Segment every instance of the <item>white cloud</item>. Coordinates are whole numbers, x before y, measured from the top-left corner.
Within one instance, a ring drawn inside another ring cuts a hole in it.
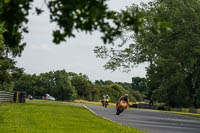
[[[44,52],[55,53],[56,52],[54,48],[47,44],[40,44],[34,45],[36,44],[31,44],[30,47],[35,50],[46,51]]]

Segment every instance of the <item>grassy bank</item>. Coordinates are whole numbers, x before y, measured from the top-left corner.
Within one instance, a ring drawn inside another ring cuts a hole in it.
[[[102,103],[100,101],[98,102],[89,101],[85,100],[74,100],[73,103],[76,103],[85,105],[89,105],[102,106]],[[110,101],[108,107],[115,107],[116,105],[116,103],[110,103]]]
[[[138,130],[117,124],[101,118],[93,114],[87,110],[79,106],[75,106],[68,104],[64,104],[55,102],[43,101],[38,101],[36,102],[31,102],[24,104],[5,104],[0,106],[0,133],[143,133],[143,131]]]
[[[200,114],[198,113],[194,113],[182,112],[168,111],[158,111],[161,112],[172,113],[176,114],[183,115],[195,118],[200,118]]]

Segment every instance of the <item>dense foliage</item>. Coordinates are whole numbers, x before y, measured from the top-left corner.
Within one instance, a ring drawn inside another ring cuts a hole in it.
[[[124,34],[120,38],[123,43],[118,45],[118,49],[111,47],[110,51],[107,46],[98,47],[95,51],[98,57],[104,58],[108,57],[110,59],[106,65],[106,68],[114,70],[120,67],[127,69],[138,64],[148,62],[149,66],[147,68],[147,83],[146,81],[148,97],[151,101],[151,103],[158,102],[166,103],[166,105],[174,107],[187,107],[189,106],[200,107],[199,100],[200,76],[200,40],[199,36],[200,34],[199,30],[200,24],[199,25],[200,16],[199,14],[200,2],[195,0],[186,1],[186,0],[157,0],[148,4],[144,4],[138,9],[141,13],[145,14],[143,26],[142,30],[137,34],[124,25]],[[128,8],[127,11],[131,11],[135,10],[136,5]]]
[[[132,90],[127,90],[121,86],[125,83],[115,83],[111,81],[103,81],[101,80],[94,83],[91,82],[87,76],[87,75],[82,74],[78,74],[71,72],[67,72],[64,70],[56,70],[58,71],[45,72],[47,73],[42,73],[39,75],[32,74],[34,75],[24,73],[17,79],[16,80],[14,88],[15,91],[24,91],[28,94],[26,95],[41,96],[45,96],[45,94],[49,94],[53,96],[58,100],[66,100],[83,99],[91,101],[99,101],[103,95],[109,94],[110,98],[111,98],[111,102],[117,102],[120,97],[125,94],[128,93],[130,94],[130,100],[133,101],[142,101],[144,97],[142,94],[136,91]],[[101,82],[103,84],[98,84]]]
[[[4,0],[0,1],[0,90],[3,90],[12,91],[14,86],[14,80],[19,77],[20,73],[24,70],[19,68],[15,67],[16,62],[13,57],[20,56],[23,50],[26,43],[22,42],[23,40],[23,36],[22,34],[27,32],[27,28],[24,24],[28,22],[27,18],[29,9],[30,9],[30,2],[33,0],[23,0],[25,1],[19,0],[18,1],[12,0]]]
[[[133,89],[142,93],[146,93],[147,89],[146,84],[146,79],[144,78],[137,77],[133,77],[132,80],[132,89]]]
[[[23,74],[20,78],[16,80],[14,91],[25,91],[28,95],[39,96],[45,96],[45,94],[49,94],[54,96],[58,100],[74,100],[72,99],[76,98],[76,91],[74,87],[75,86],[72,86],[71,82],[69,79],[69,75],[63,70],[59,71],[52,72],[44,73],[43,73],[38,76],[38,75]]]

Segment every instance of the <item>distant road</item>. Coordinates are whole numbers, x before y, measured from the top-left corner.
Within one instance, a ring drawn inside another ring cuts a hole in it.
[[[118,123],[131,127],[139,129],[145,130],[151,133],[200,133],[200,119],[197,119],[181,115],[166,113],[162,112],[158,112],[146,110],[138,110],[130,109],[126,110],[121,114],[119,116],[115,115],[115,109],[113,108],[105,108],[98,106],[86,106],[90,109],[97,114],[101,116],[109,119]]]

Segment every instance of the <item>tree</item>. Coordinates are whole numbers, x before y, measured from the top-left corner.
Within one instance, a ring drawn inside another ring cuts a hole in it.
[[[132,29],[137,31],[141,24],[141,16],[136,16],[138,15],[132,16],[130,20],[130,15],[124,11],[118,16],[118,13],[108,9],[107,0],[69,0],[65,1],[61,0],[54,0],[48,1],[44,0],[44,4],[47,5],[50,12],[50,18],[51,22],[57,23],[60,29],[53,31],[54,43],[58,44],[63,41],[65,41],[65,37],[75,37],[74,30],[80,31],[91,32],[95,30],[100,30],[103,34],[102,38],[105,43],[109,42],[110,44],[113,40],[115,35],[119,35],[121,33],[121,29],[119,28],[121,24],[128,24],[132,23]],[[23,49],[26,44],[21,42],[23,38],[21,34],[29,32],[25,24],[28,22],[28,16],[29,12],[32,7],[31,5],[34,0],[1,0],[0,4],[2,8],[2,11],[0,15],[0,20],[5,23],[5,27],[7,31],[4,35],[6,41],[7,51],[8,53],[12,53],[13,56],[19,56],[23,50]],[[43,11],[43,10],[35,6],[35,11],[39,16]]]
[[[167,0],[158,0],[147,4],[149,5],[143,4],[138,10],[145,15],[144,18],[143,28],[137,35],[125,25],[124,36],[119,37],[123,42],[118,49],[111,47],[110,51],[104,46],[96,48],[95,52],[96,52],[98,57],[104,58],[109,57],[109,61],[105,66],[106,68],[114,70],[120,67],[127,69],[129,69],[140,63],[148,62],[149,64],[147,71],[147,79],[148,95],[151,100],[160,101],[164,101],[168,105],[173,107],[188,106],[197,106],[197,99],[200,98],[196,95],[199,87],[199,72],[200,60],[199,29],[199,18],[200,20],[199,12],[200,2],[195,0],[188,1],[182,0],[175,0],[171,1]],[[134,5],[126,10],[130,12],[136,9]]]
[[[8,73],[8,69],[9,71],[11,67],[12,68],[13,65],[12,64],[13,62],[12,61],[7,59],[5,56],[5,45],[4,41],[3,34],[5,31],[5,30],[2,24],[0,24],[0,90],[12,90],[13,82],[12,84],[11,78],[12,80],[12,76]]]
[[[58,100],[73,100],[77,97],[77,93],[75,89],[72,85],[69,79],[69,75],[64,71],[66,70],[60,70],[53,72],[42,73],[39,75],[32,74],[34,75],[32,75],[23,73],[21,77],[16,80],[14,90],[17,91],[27,91],[25,92],[29,95],[38,96],[45,96],[45,94],[49,94],[53,96]]]
[[[98,89],[100,89],[100,93],[101,95],[105,95],[108,94],[112,102],[117,102],[121,96],[127,93],[128,93],[128,91],[124,89],[121,85],[117,84],[110,84],[112,85],[108,85],[100,86],[102,87]]]
[[[134,98],[131,99],[135,98],[135,100],[133,100],[134,102],[137,101],[142,102],[146,96],[138,91],[131,90],[129,93],[130,96]]]
[[[15,66],[16,62],[11,56],[16,57],[14,56],[20,55],[23,48],[25,44],[21,44],[22,36],[22,32],[25,31],[25,27],[21,26],[26,20],[25,18],[27,15],[26,9],[29,8],[23,4],[19,6],[15,6],[16,3],[20,3],[21,2],[17,1],[4,0],[0,2],[0,90],[3,90],[12,91],[14,86],[14,82],[18,77],[19,79],[20,73],[24,70]],[[24,4],[27,2],[23,1]]]
[[[36,88],[38,88],[38,86],[36,86],[36,82],[38,77],[36,75],[32,75],[23,73],[15,82],[14,92],[15,91],[25,91],[29,96],[29,94],[34,95],[38,95],[42,94],[38,92],[37,93]]]
[[[75,88],[73,87],[69,79],[69,77],[67,73],[66,74],[65,70],[60,70],[62,71],[57,70],[59,71],[54,72],[54,79],[53,83],[54,81],[53,92],[54,96],[58,98],[58,100],[74,100],[76,97],[77,96]]]
[[[25,25],[28,21],[27,16],[28,18],[29,10],[31,9],[31,5],[30,5],[33,0],[2,0],[0,3],[1,7],[0,18],[0,22],[4,23],[5,28],[6,30],[3,34],[4,39],[5,39],[6,52],[7,56],[9,54],[13,56],[13,57],[20,56],[26,44],[25,42],[22,42],[23,38],[23,33],[27,33],[28,31],[26,25]]]
[[[132,88],[132,87],[131,83],[123,82],[115,82],[120,85],[125,89],[130,91]]]
[[[12,91],[14,86],[14,80],[20,76],[21,75],[19,75],[21,71],[23,71],[22,69],[15,67],[15,63],[17,63],[12,59],[7,56],[5,50],[6,52],[6,49],[5,40],[3,35],[6,31],[6,29],[5,29],[3,24],[1,22],[0,24],[0,90]]]
[[[72,75],[71,82],[72,84],[75,88],[77,90],[78,98],[83,99],[90,100],[94,100],[96,96],[95,97],[96,93],[95,88],[93,87],[91,82],[89,80],[87,76],[88,75],[84,75],[80,73],[81,74],[77,74],[73,76]]]
[[[144,78],[137,77],[133,77],[132,80],[132,89],[138,91],[142,93],[145,93],[146,91],[146,79]]]

